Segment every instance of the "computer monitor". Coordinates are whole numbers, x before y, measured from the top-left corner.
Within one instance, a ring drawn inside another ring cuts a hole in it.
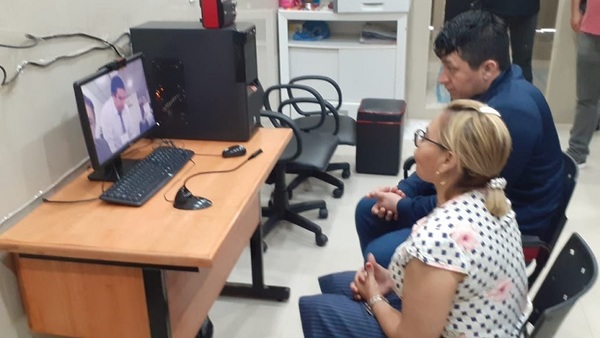
[[[83,133],[90,159],[94,172],[87,177],[92,180],[115,181],[133,165],[135,161],[127,160],[122,160],[120,155],[132,144],[152,131],[157,125],[152,108],[143,65],[143,55],[139,53],[125,59],[114,61],[101,68],[95,73],[73,84],[78,111]]]

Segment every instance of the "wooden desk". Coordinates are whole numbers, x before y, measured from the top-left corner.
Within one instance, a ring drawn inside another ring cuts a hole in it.
[[[195,165],[190,163],[145,205],[139,208],[113,205],[100,201],[72,204],[56,204],[44,203],[18,223],[0,235],[0,249],[16,253],[17,269],[24,304],[31,329],[36,332],[78,337],[194,337],[244,248],[252,237],[253,274],[260,263],[260,276],[253,276],[254,285],[250,289],[262,297],[287,299],[290,289],[264,286],[262,282],[262,259],[255,254],[261,254],[260,211],[259,190],[292,136],[288,129],[260,129],[249,142],[242,143],[248,150],[248,155],[261,147],[263,153],[237,170],[229,173],[201,175],[189,181],[187,185],[192,192],[212,200],[213,206],[205,210],[189,211],[175,209],[165,198],[172,199],[186,177],[196,172],[229,169],[244,161],[247,156],[223,160],[220,156],[194,156]],[[68,184],[51,198],[55,200],[81,199],[99,196],[102,183],[89,181],[86,172]],[[186,141],[175,142],[200,154],[218,154],[234,142]],[[151,146],[130,153],[141,157],[151,151]]]

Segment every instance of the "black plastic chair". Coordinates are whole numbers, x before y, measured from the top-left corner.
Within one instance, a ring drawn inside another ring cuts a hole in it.
[[[262,215],[269,218],[262,226],[263,235],[268,234],[279,221],[286,220],[314,233],[316,244],[323,247],[329,239],[323,233],[320,226],[300,215],[300,212],[317,209],[319,210],[319,219],[327,218],[328,214],[325,201],[320,200],[289,204],[285,174],[289,167],[298,168],[303,168],[307,170],[322,170],[327,166],[337,146],[337,136],[325,134],[310,135],[300,130],[295,124],[292,119],[279,112],[262,111],[260,116],[268,118],[275,127],[291,128],[294,133],[294,137],[276,164],[266,183],[274,184],[274,190],[268,207],[262,207]]]
[[[413,166],[417,163],[416,162],[413,156],[409,156],[404,162],[403,165],[403,175],[405,179],[409,177],[411,171]]]
[[[294,109],[303,116],[293,119],[302,130],[309,132],[323,132],[337,135],[342,145],[356,145],[357,136],[356,133],[356,121],[351,117],[343,114],[339,114],[342,104],[342,94],[341,89],[337,83],[329,77],[317,75],[298,76],[290,80],[290,84],[302,84],[311,83],[315,81],[325,82],[335,89],[337,96],[335,107],[331,102],[326,100],[329,115],[323,119],[320,112],[308,112],[301,109],[298,105],[294,105]],[[349,164],[345,166],[339,166],[338,170],[343,169],[347,176],[350,177]],[[293,92],[288,89],[288,97],[293,97]],[[331,168],[335,164],[330,164]]]
[[[334,120],[337,121],[337,112],[333,106],[327,101],[313,88],[308,86],[297,84],[283,84],[269,87],[265,92],[264,99],[264,106],[267,111],[272,111],[269,100],[270,95],[278,91],[287,90],[289,98],[281,102],[278,107],[277,111],[283,113],[290,107],[295,110],[298,110],[300,105],[307,105],[318,108],[309,113],[301,111],[315,119],[317,123],[327,121],[329,117],[335,116]],[[291,198],[293,189],[294,189],[309,177],[314,177],[319,179],[336,187],[333,192],[333,196],[336,198],[342,197],[344,190],[344,184],[341,180],[326,171],[337,165],[328,163],[326,167],[319,169],[312,167],[288,165],[285,172],[298,175],[287,185],[288,197]],[[303,130],[299,128],[305,133],[317,138],[323,135],[332,136],[336,138],[339,145],[339,139],[335,132],[319,132],[314,129]],[[296,97],[292,96],[292,92],[296,92]],[[294,123],[298,126],[298,122],[294,119]],[[347,168],[349,177],[349,164]],[[303,93],[299,96],[298,97],[298,93]]]
[[[553,264],[533,300],[533,310],[522,330],[523,336],[532,338],[536,337],[545,338],[554,336],[564,319],[580,297],[586,293],[593,285],[597,276],[597,263],[592,251],[578,233],[573,233],[568,241],[562,249]],[[529,329],[532,324],[533,329]]]
[[[568,206],[576,185],[579,173],[577,162],[567,154],[563,152],[563,172],[564,176],[563,187],[563,191],[559,205],[553,218],[554,222],[549,228],[548,232],[543,237],[528,235],[522,235],[523,248],[526,262],[529,264],[535,261],[535,268],[529,277],[529,284],[531,287],[547,263],[556,243],[562,232],[567,221],[566,210]]]

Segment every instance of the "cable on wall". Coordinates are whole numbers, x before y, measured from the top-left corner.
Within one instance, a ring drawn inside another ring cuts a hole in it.
[[[35,42],[29,45],[19,46],[0,44],[0,47],[13,48],[31,48],[37,45],[39,41],[45,41],[55,39],[69,38],[76,37],[81,37],[93,40],[104,44],[104,46],[96,46],[77,51],[73,53],[59,56],[49,60],[41,59],[37,61],[22,61],[16,68],[16,73],[9,79],[5,68],[0,65],[3,76],[0,86],[6,86],[12,84],[23,72],[26,67],[31,66],[40,68],[44,68],[49,66],[60,60],[71,59],[79,57],[98,50],[105,50],[111,48],[120,57],[126,57],[116,46],[117,43],[125,37],[129,37],[131,35],[127,32],[122,34],[112,42],[106,40],[95,36],[84,33],[80,33],[58,34],[38,37],[31,34],[26,34],[25,37]]]

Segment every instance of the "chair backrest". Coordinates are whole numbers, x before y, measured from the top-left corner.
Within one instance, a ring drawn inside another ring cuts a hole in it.
[[[529,337],[553,337],[564,319],[577,300],[591,288],[597,278],[597,263],[592,251],[578,233],[573,233],[557,257],[533,300],[533,311],[528,320],[534,327]]]
[[[556,222],[551,233],[547,234],[547,238],[542,239],[552,247],[555,245],[567,221],[566,210],[572,197],[577,181],[579,174],[579,168],[575,160],[569,155],[563,152],[563,176],[564,178],[562,198],[557,209],[557,213],[555,218]]]
[[[542,237],[538,239],[543,245],[524,246],[524,254],[526,262],[530,262],[535,260],[535,269],[529,277],[529,286],[533,284],[545,266],[555,245],[563,230],[567,220],[566,214],[566,210],[568,206],[578,179],[579,169],[577,164],[574,159],[567,154],[563,152],[563,190],[559,204],[553,217],[553,224],[548,228],[548,232]]]
[[[410,156],[404,161],[403,166],[403,175],[405,179],[409,177],[409,174],[412,168],[416,163],[414,156]]]
[[[341,89],[336,81],[328,77],[320,75],[303,75],[305,76],[300,76],[292,78],[289,83],[292,84],[297,84],[303,81],[305,85],[307,81],[309,84],[316,83],[316,81],[325,82],[329,84],[335,91],[337,95],[336,105],[333,108],[337,111],[341,110],[342,102],[342,93]],[[295,108],[301,113],[303,112],[299,107],[295,106]],[[292,92],[288,90],[289,97],[293,97]]]

